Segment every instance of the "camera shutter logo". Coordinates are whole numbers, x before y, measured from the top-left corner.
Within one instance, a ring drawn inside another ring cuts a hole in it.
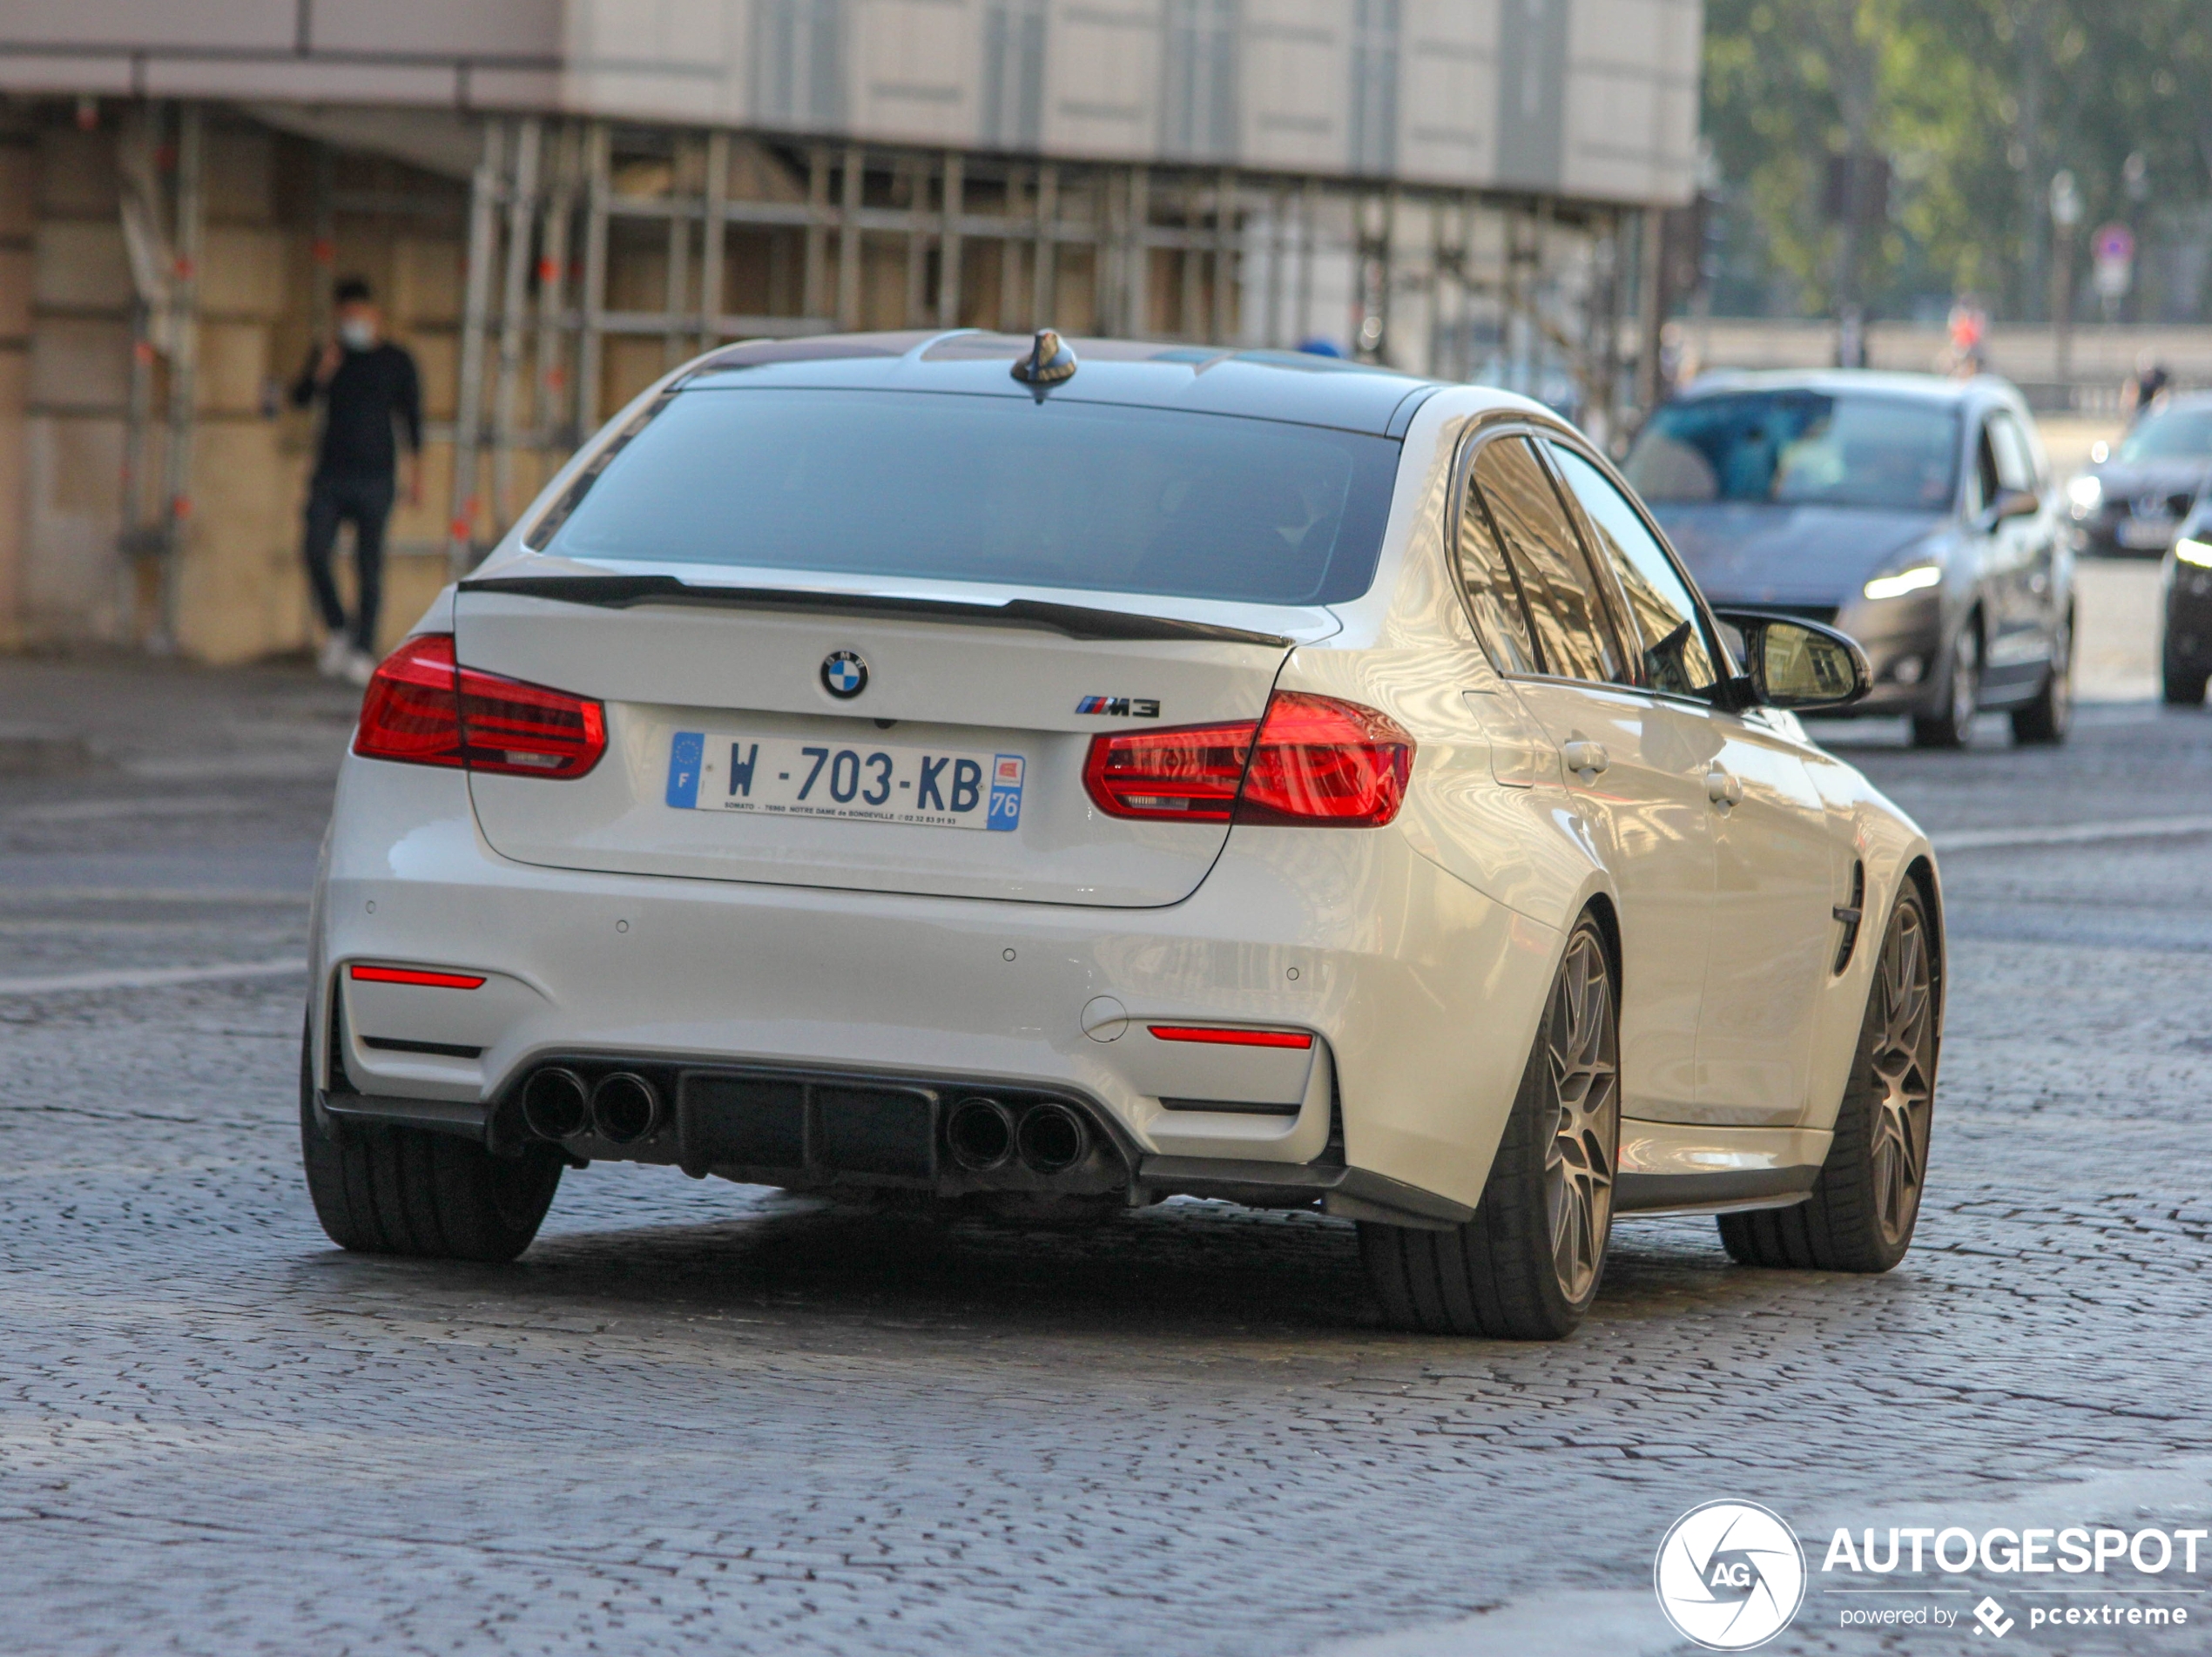
[[[1677,1632],[1707,1649],[1741,1652],[1764,1644],[1788,1627],[1803,1603],[1807,1570],[1801,1546],[1788,1525],[1771,1511],[1754,1504],[1722,1500],[1702,1505],[1680,1517],[1664,1535],[1654,1565],[1655,1590],[1662,1612]]]

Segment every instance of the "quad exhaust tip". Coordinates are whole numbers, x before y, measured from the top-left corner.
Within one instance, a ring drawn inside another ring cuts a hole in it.
[[[629,1144],[649,1135],[659,1122],[660,1108],[657,1092],[646,1079],[629,1072],[617,1072],[602,1078],[591,1093],[590,1113],[591,1125],[599,1136],[614,1144]]]
[[[545,1067],[532,1075],[525,1087],[523,1098],[523,1117],[530,1131],[543,1139],[564,1141],[581,1132],[586,1122],[588,1094],[583,1079],[575,1071],[561,1067]]]
[[[987,1172],[1002,1166],[1015,1152],[1015,1129],[1013,1115],[997,1100],[974,1096],[955,1105],[948,1119],[946,1132],[954,1160],[963,1169],[972,1172]]]
[[[1082,1116],[1068,1106],[1049,1101],[1032,1106],[1021,1118],[1015,1142],[1022,1163],[1035,1173],[1049,1175],[1065,1172],[1082,1161],[1089,1150],[1090,1132]]]

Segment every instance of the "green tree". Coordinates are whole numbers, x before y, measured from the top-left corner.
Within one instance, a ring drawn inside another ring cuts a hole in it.
[[[2062,165],[2076,174],[2091,224],[2124,219],[2147,244],[2174,231],[2176,217],[2212,199],[2212,27],[2201,0],[1708,0],[1703,95],[1704,132],[1723,180],[1730,243],[1731,298],[1746,299],[1757,289],[1808,315],[1831,313],[1842,287],[1853,288],[1885,314],[1967,292],[2013,318],[2047,313],[2050,178]],[[1823,211],[1830,158],[1858,152],[1884,157],[1894,170],[1887,217],[1851,245]],[[2129,157],[2139,157],[2137,191],[2128,188]]]

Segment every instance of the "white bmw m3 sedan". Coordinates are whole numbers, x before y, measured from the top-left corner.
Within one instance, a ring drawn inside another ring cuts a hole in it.
[[[623,1160],[826,1195],[1072,1223],[1186,1195],[1352,1219],[1383,1316],[1398,1327],[1525,1339],[1566,1336],[1591,1306],[1618,1216],[1710,1211],[1734,1258],[1763,1266],[1884,1271],[1909,1247],[1926,1165],[1945,983],[1939,889],[1928,839],[1858,773],[1807,740],[1791,708],[1843,705],[1866,690],[1865,660],[1842,634],[1779,616],[1710,612],[1637,501],[1585,438],[1527,400],[1307,356],[956,332],[737,345],[671,373],[580,451],[482,567],[442,596],[373,679],[340,781],[318,889],[300,1111],[307,1175],[323,1226],[350,1249],[499,1261],[528,1247],[566,1169]]]

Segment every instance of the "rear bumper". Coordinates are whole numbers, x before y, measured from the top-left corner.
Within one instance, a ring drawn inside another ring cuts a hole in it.
[[[1557,935],[1486,898],[1412,850],[1395,831],[1240,830],[1197,894],[1163,909],[1104,909],[586,872],[514,864],[482,844],[457,775],[349,759],[342,775],[315,923],[317,1073],[334,1080],[334,1115],[415,1111],[474,1132],[540,1061],[576,1051],[671,1061],[934,1078],[944,1085],[1027,1088],[1087,1101],[1124,1148],[1140,1187],[1223,1195],[1279,1186],[1376,1202],[1379,1209],[1463,1216],[1479,1197],[1531,1040]],[[1150,1036],[1150,1021],[1239,1024],[1312,1033],[1315,1045],[1286,1072],[1279,1054],[1173,1046]],[[477,990],[353,984],[341,969],[358,962],[417,964],[484,974]],[[331,1066],[332,1006],[343,997],[341,1050]],[[1211,1100],[1273,1111],[1192,1108]],[[1341,1167],[1325,1161],[1339,1122]]]

